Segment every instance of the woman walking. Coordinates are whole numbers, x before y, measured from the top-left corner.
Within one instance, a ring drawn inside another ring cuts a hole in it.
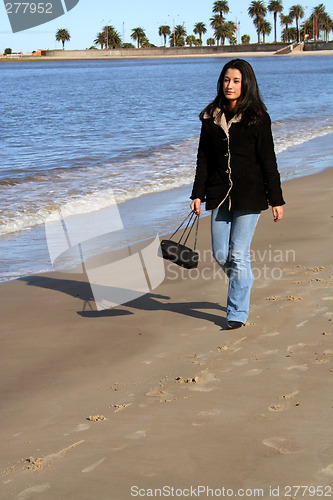
[[[271,204],[274,222],[282,219],[284,203],[271,130],[271,121],[260,95],[255,75],[252,67],[247,61],[240,59],[233,59],[224,66],[218,81],[216,98],[200,114],[202,125],[197,158],[197,168],[191,198],[191,208],[197,214],[201,213],[201,202],[206,201],[206,210],[211,210],[211,229],[213,256],[226,273],[229,279],[227,306],[227,325],[229,329],[239,328],[246,323],[249,312],[250,294],[253,281],[250,258],[250,245],[261,211],[267,209]]]

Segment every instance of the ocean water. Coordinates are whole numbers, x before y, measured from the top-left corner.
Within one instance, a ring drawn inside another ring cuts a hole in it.
[[[60,209],[65,217],[105,210],[112,203],[117,203],[124,226],[129,229],[131,242],[170,232],[189,209],[189,198],[194,174],[200,124],[198,113],[215,97],[217,80],[226,58],[201,58],[201,59],[33,62],[0,64],[1,89],[0,212],[0,281],[51,269],[45,234],[45,222],[55,220]],[[280,172],[283,180],[313,173],[333,165],[333,57],[320,56],[295,58],[280,57],[246,58],[254,67],[262,95],[272,119],[272,126]]]

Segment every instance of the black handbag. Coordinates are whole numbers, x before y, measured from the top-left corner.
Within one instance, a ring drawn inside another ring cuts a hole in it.
[[[160,256],[184,268],[189,269],[195,268],[198,266],[199,256],[198,252],[195,251],[196,247],[199,221],[199,215],[195,217],[195,214],[192,210],[172,235],[170,239],[161,241],[160,249],[161,251]],[[185,246],[194,226],[196,225],[195,238],[193,250],[192,248]],[[183,225],[188,218],[188,222],[178,241],[173,241],[172,238]],[[193,223],[191,223],[193,219]]]

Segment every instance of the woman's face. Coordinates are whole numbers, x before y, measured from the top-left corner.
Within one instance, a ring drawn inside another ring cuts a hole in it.
[[[223,85],[223,92],[226,98],[229,102],[230,109],[232,109],[236,106],[240,99],[242,91],[242,76],[241,72],[237,69],[233,68],[229,68],[226,72],[224,76]]]

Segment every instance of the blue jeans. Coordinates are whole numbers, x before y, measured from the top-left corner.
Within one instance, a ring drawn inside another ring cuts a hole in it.
[[[211,223],[212,245],[213,255],[217,262],[226,273],[229,279],[229,283],[227,305],[227,321],[238,321],[246,324],[249,312],[250,295],[251,289],[254,279],[251,269],[250,252],[251,241],[260,215],[260,211],[251,212],[249,211],[229,211],[227,206],[225,204],[212,211]]]

